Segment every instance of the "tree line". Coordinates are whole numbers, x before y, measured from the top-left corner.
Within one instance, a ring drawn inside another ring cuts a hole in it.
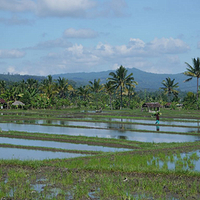
[[[51,75],[49,75],[44,79],[40,81],[32,78],[12,83],[0,80],[0,98],[6,100],[7,108],[11,108],[14,101],[20,101],[25,104],[24,109],[43,109],[49,108],[60,109],[68,107],[76,107],[80,108],[82,107],[90,109],[117,109],[128,108],[132,109],[141,107],[144,102],[159,102],[163,107],[166,103],[170,103],[171,108],[175,109],[177,104],[183,104],[185,109],[199,109],[198,90],[198,79],[200,76],[200,63],[199,58],[193,60],[193,66],[187,63],[185,64],[188,66],[187,70],[184,74],[190,77],[184,81],[186,82],[195,77],[197,78],[197,92],[196,96],[191,92],[184,94],[178,90],[178,83],[169,77],[162,81],[162,87],[158,88],[159,90],[154,92],[144,91],[136,91],[135,89],[138,84],[134,79],[133,74],[128,74],[128,70],[121,65],[115,72],[109,72],[106,84],[101,84],[101,80],[94,79],[94,81],[89,81],[87,85],[83,85],[78,87],[72,82],[64,78],[53,79]]]

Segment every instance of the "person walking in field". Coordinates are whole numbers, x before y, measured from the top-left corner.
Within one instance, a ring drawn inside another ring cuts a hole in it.
[[[157,112],[156,115],[156,120],[155,124],[159,124],[159,112]]]

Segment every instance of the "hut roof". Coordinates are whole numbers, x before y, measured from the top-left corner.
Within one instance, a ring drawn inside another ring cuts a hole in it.
[[[12,103],[12,105],[26,105],[20,101],[14,101],[16,102]]]
[[[3,99],[0,99],[0,103],[3,104],[7,102]]]
[[[145,103],[141,106],[144,107],[154,107],[152,108],[157,107],[161,107],[161,105],[157,102],[153,102],[149,103]]]

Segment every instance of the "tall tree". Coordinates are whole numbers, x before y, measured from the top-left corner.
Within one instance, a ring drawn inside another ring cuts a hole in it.
[[[67,94],[68,88],[71,86],[68,84],[68,80],[64,78],[59,77],[57,80],[56,87],[58,91],[60,98],[62,98],[66,97],[66,92]]]
[[[95,78],[94,81],[95,82],[89,81],[89,84],[90,82],[89,88],[91,91],[92,92],[93,92],[95,96],[95,100],[97,108],[98,110],[98,100],[97,95],[101,90],[102,92],[103,87],[104,86],[100,84],[100,79],[96,80]]]
[[[120,107],[121,110],[122,106],[122,96],[124,88],[126,90],[127,90],[127,86],[130,85],[134,85],[134,86],[138,83],[134,81],[133,73],[132,73],[128,75],[127,76],[127,72],[128,70],[126,68],[121,65],[116,71],[117,72],[110,72],[109,75],[113,77],[109,77],[108,79],[111,83],[113,88],[117,90],[119,89],[120,91],[121,100]]]
[[[86,99],[89,93],[89,88],[85,86],[79,86],[81,87],[77,88],[77,94],[79,94],[81,98],[85,101],[86,101]]]
[[[192,80],[192,78],[196,77],[197,79],[197,92],[196,97],[198,102],[198,84],[199,86],[198,81],[199,83],[198,79],[200,78],[200,59],[198,56],[196,60],[195,58],[192,59],[193,65],[192,67],[189,63],[185,62],[186,65],[188,66],[187,71],[184,72],[185,75],[191,77],[187,79],[183,82],[188,82],[188,81]]]
[[[54,81],[53,83],[53,79],[51,75],[48,75],[47,79],[44,79],[41,84],[40,88],[47,97],[49,99],[53,97],[54,95],[58,93],[55,83]]]
[[[112,95],[114,92],[114,88],[113,90],[112,85],[110,81],[109,81],[105,83],[103,87],[104,87],[105,91],[109,96],[109,100],[111,111],[113,109],[112,106]]]
[[[175,89],[179,87],[178,84],[179,83],[174,83],[175,79],[171,80],[172,79],[168,77],[168,78],[165,79],[167,80],[163,80],[162,83],[164,87],[159,88],[165,91],[164,92],[167,96],[168,94],[169,100],[171,95],[172,93],[175,97],[176,96],[178,95],[178,91]]]

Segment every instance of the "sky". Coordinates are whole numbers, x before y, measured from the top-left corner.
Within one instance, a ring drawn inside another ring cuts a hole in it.
[[[58,74],[82,72],[95,72],[111,70],[116,70],[121,65],[127,68],[136,68],[143,71],[161,74],[172,74],[183,73],[187,67],[185,61],[192,65],[192,59],[200,56],[200,28],[199,24],[200,16],[200,7],[199,0],[117,0],[0,0],[0,74],[9,74],[33,75],[44,76]]]

